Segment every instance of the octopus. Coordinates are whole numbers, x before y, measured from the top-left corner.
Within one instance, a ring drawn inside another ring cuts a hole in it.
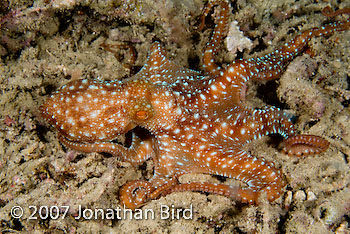
[[[278,108],[272,107],[253,109],[245,104],[245,91],[248,80],[266,81],[276,79],[281,76],[288,64],[305,50],[311,38],[330,35],[335,32],[347,30],[350,26],[350,20],[331,23],[319,28],[314,28],[300,33],[293,39],[270,53],[258,58],[240,59],[224,66],[219,65],[214,61],[220,45],[227,32],[229,5],[226,1],[213,0],[203,10],[202,19],[207,16],[214,6],[219,5],[220,12],[217,17],[213,34],[205,49],[203,57],[204,73],[185,68],[169,60],[160,42],[153,43],[147,61],[140,71],[131,77],[121,80],[103,81],[82,79],[69,82],[51,95],[40,108],[43,118],[57,129],[60,142],[66,147],[83,152],[103,152],[111,154],[135,166],[149,160],[154,161],[154,175],[148,180],[139,180],[129,181],[120,188],[120,200],[126,207],[134,209],[142,206],[149,201],[173,192],[191,191],[206,192],[226,196],[242,203],[257,204],[260,196],[264,193],[269,201],[273,201],[280,197],[286,183],[283,178],[281,170],[275,167],[273,163],[250,154],[242,148],[248,143],[266,135],[279,134],[284,138],[284,152],[289,155],[302,156],[317,154],[326,151],[330,142],[319,136],[297,134],[290,115]],[[221,183],[198,182],[180,183],[178,177],[190,173],[197,173],[215,175],[242,181],[247,186],[234,186]],[[116,138],[129,132],[133,133],[129,147],[115,141]],[[144,139],[132,131],[137,127],[145,129],[150,133],[150,137]],[[323,14],[331,16],[350,12],[350,9],[332,12],[328,7]]]

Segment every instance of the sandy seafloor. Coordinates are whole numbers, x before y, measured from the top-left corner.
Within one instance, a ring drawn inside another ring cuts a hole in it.
[[[151,178],[154,163],[148,161],[139,167],[135,168],[113,156],[94,153],[77,153],[64,148],[57,140],[57,132],[40,118],[38,108],[53,91],[72,80],[83,78],[105,80],[122,79],[137,71],[144,63],[152,41],[159,40],[166,49],[169,58],[186,67],[200,69],[202,51],[212,32],[214,22],[209,16],[204,31],[197,31],[198,18],[205,3],[201,1],[153,0],[135,1],[55,0],[25,1],[5,0],[0,2],[0,96],[0,232],[5,233],[220,233],[350,233],[350,80],[350,30],[327,37],[313,38],[310,43],[310,53],[301,55],[291,63],[279,80],[263,84],[250,82],[246,104],[257,108],[275,104],[296,116],[296,127],[299,133],[320,135],[330,141],[330,147],[326,152],[319,155],[302,158],[290,157],[280,152],[269,136],[245,146],[251,154],[273,161],[282,171],[287,182],[283,196],[270,204],[262,198],[259,206],[239,204],[225,197],[193,192],[175,193],[147,203],[142,209],[154,209],[156,219],[75,219],[79,205],[85,208],[115,208],[119,206],[118,189],[129,180]],[[229,21],[236,20],[244,36],[252,40],[252,47],[238,53],[239,57],[248,58],[264,55],[302,31],[336,20],[344,20],[350,16],[339,16],[334,19],[328,19],[320,13],[327,4],[334,9],[350,7],[350,1],[313,1],[275,0],[271,1],[239,0],[231,4],[233,13]],[[45,208],[56,207],[71,206],[64,219],[34,219],[30,216],[34,209],[28,206],[45,207],[40,209],[45,216]],[[161,204],[178,208],[193,208],[192,219],[160,219],[160,208]],[[115,48],[116,55],[103,49],[100,43],[117,44],[122,42],[134,45],[138,56],[133,70],[128,66],[130,54],[129,50]],[[221,182],[223,180],[206,175],[185,175],[180,181],[204,181]],[[217,58],[218,63],[229,63],[237,55],[233,52],[229,53],[224,45]],[[11,218],[11,209],[15,206],[22,206],[24,213],[20,219]]]

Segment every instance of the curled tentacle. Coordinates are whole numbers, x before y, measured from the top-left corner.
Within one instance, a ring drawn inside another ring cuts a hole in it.
[[[120,201],[125,205],[125,207],[132,209],[135,209],[141,206],[146,202],[149,200],[149,194],[151,194],[152,188],[151,182],[145,181],[135,180],[137,181],[130,181],[123,185],[119,193],[120,197]]]
[[[154,187],[155,185],[150,182],[146,181],[139,180],[127,182],[120,190],[120,200],[126,207],[131,209],[135,209],[141,206],[146,202],[150,200],[156,199],[162,195],[164,195],[164,191],[170,190],[179,182],[175,179],[169,179],[162,185],[156,188]]]
[[[294,136],[290,137],[284,141],[285,145],[282,151],[287,154],[291,156],[299,156],[297,157],[322,153],[323,152],[327,150],[329,146],[329,142],[323,138],[318,136],[312,135],[296,135],[298,136]]]

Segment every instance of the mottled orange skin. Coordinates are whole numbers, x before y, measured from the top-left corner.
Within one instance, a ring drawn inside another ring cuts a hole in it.
[[[213,36],[204,54],[204,60],[206,75],[180,66],[168,60],[164,51],[158,42],[154,44],[147,62],[139,73],[125,80],[106,82],[102,81],[80,80],[69,83],[52,95],[40,109],[44,118],[59,131],[59,139],[67,147],[85,152],[107,152],[133,164],[139,164],[152,157],[155,166],[153,178],[148,181],[130,181],[120,189],[120,201],[130,208],[137,208],[149,200],[174,191],[204,191],[231,197],[241,202],[256,203],[260,194],[266,192],[268,200],[272,201],[279,197],[285,184],[280,171],[274,167],[272,162],[268,162],[261,158],[257,158],[242,150],[242,146],[265,135],[277,133],[286,138],[284,151],[292,155],[306,155],[324,152],[330,143],[320,137],[309,135],[296,135],[293,125],[288,116],[278,108],[270,107],[260,110],[255,110],[245,106],[242,100],[242,93],[249,79],[269,80],[278,78],[290,61],[304,50],[312,37],[326,35],[349,28],[349,21],[331,24],[321,28],[314,28],[300,34],[288,43],[269,54],[260,58],[244,60],[237,60],[223,68],[214,63],[214,57],[220,42],[227,31],[227,17],[229,7],[227,1],[212,1],[204,11],[204,15],[208,14],[210,8],[217,4],[221,5],[221,12]],[[178,184],[178,177],[187,173],[203,173],[234,178],[248,184],[247,188],[243,188],[220,184],[198,183]],[[117,137],[130,131],[137,126],[147,129],[153,137],[143,140],[134,135],[130,149],[111,141]]]

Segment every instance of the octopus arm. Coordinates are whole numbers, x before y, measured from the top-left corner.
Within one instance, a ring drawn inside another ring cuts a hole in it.
[[[59,134],[58,138],[63,145],[69,148],[83,152],[98,152],[109,153],[120,158],[120,160],[128,162],[134,164],[132,165],[137,165],[142,163],[148,159],[154,156],[154,153],[151,140],[147,140],[141,141],[138,137],[134,136],[130,148],[125,147],[117,143],[108,142],[92,143],[75,142],[70,140]]]

